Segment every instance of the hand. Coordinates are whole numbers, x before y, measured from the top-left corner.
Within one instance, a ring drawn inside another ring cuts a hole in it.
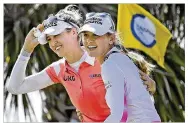
[[[141,71],[139,71],[141,79],[143,80],[143,84],[147,86],[147,89],[150,93],[151,94],[153,95],[156,91],[156,84],[154,80],[150,78],[147,74]]]
[[[80,121],[83,121],[83,117],[81,112],[77,110],[76,111],[77,115]]]
[[[34,29],[35,28],[31,29],[29,33],[27,35],[25,39],[24,46],[23,44],[23,49],[29,53],[32,53],[34,49],[39,43],[37,40],[37,39],[34,35]],[[42,26],[44,25],[40,24],[37,26],[38,29],[42,31],[44,27]]]

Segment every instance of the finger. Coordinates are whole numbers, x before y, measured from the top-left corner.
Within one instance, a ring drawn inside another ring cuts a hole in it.
[[[28,34],[34,36],[33,33],[34,35],[35,28],[34,26],[29,32]]]
[[[156,88],[152,87],[149,87],[148,85],[148,91],[154,94],[156,92]]]
[[[147,86],[147,90],[150,91],[151,91],[151,88]]]
[[[33,41],[33,42],[38,43],[39,43],[37,38],[36,37]]]
[[[76,111],[77,113],[77,115],[80,121],[83,121],[83,119],[82,115],[80,111]]]
[[[150,84],[150,82],[148,81],[143,81],[143,84],[149,86]]]
[[[148,86],[144,85],[144,87],[147,91]]]
[[[146,75],[146,73],[142,72],[144,71],[139,70],[139,74],[142,75]]]
[[[155,81],[148,77],[146,77],[146,80],[142,83],[146,83],[149,87],[155,87]]]
[[[81,116],[79,117],[80,121],[83,121],[83,117]]]
[[[41,31],[45,30],[44,29],[44,25],[42,24],[40,24],[36,27]]]
[[[142,78],[143,79],[147,79],[148,75],[145,73],[141,71],[139,71],[141,79]]]
[[[147,90],[148,92],[149,90],[149,93],[153,95],[155,92],[153,89],[148,87]]]
[[[143,84],[147,86],[149,90],[150,91],[152,91],[156,88],[153,87],[151,82],[149,81],[144,81]]]
[[[142,80],[147,81],[148,79],[148,77],[144,75],[142,75],[140,76]]]
[[[155,92],[155,90],[150,88],[148,88],[148,91],[151,92],[149,93],[153,95]]]
[[[76,113],[78,114],[76,115],[81,116],[81,113],[79,112]]]

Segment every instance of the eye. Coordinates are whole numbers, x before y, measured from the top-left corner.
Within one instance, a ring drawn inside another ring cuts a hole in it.
[[[98,35],[94,34],[93,35],[94,37],[98,37]]]
[[[98,37],[101,37],[95,34],[93,34],[93,36],[96,40]]]
[[[50,37],[46,37],[48,38],[46,39],[48,43],[52,40],[51,39]]]
[[[56,35],[53,36],[56,37],[60,35],[61,34],[58,34]]]
[[[83,34],[84,37],[88,37],[88,34],[86,33]]]

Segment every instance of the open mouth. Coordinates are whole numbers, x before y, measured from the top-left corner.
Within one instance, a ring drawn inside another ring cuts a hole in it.
[[[96,46],[88,46],[86,47],[90,50],[94,50],[98,47]]]

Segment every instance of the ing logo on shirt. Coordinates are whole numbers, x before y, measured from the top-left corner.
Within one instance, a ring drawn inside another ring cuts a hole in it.
[[[90,74],[89,77],[92,78],[101,77],[101,74]]]
[[[63,80],[64,78],[64,81],[75,81],[75,77],[73,76],[64,76]]]

